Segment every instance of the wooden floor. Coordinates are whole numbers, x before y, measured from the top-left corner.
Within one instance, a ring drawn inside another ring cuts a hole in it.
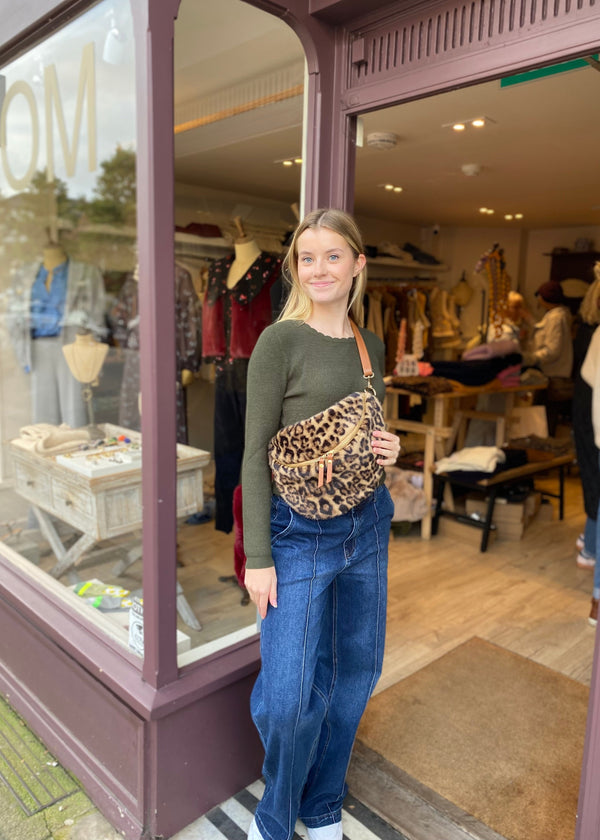
[[[473,636],[478,636],[589,685],[591,676],[595,631],[587,622],[594,573],[577,568],[575,542],[585,523],[579,478],[574,475],[566,478],[565,517],[558,521],[557,504],[553,499],[554,517],[552,521],[532,520],[520,541],[495,541],[483,555],[477,547],[457,544],[454,540],[438,536],[424,542],[416,534],[392,539],[390,548],[387,640],[383,674],[376,690],[380,691],[421,668]],[[536,481],[536,487],[556,491],[556,479],[550,478]]]

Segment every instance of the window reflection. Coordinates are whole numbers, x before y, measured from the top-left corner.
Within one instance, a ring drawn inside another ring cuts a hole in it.
[[[123,644],[128,644],[129,605],[142,594],[140,553],[141,509],[141,450],[139,417],[126,425],[121,424],[124,353],[113,314],[136,267],[136,145],[133,29],[129,2],[101,3],[0,71],[0,325],[0,536],[10,556],[26,570],[36,566],[48,574],[48,585],[65,587],[72,604]],[[139,367],[139,356],[128,365]]]

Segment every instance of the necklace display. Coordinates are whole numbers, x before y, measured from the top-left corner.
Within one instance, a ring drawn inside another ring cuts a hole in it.
[[[74,378],[83,385],[82,395],[87,407],[89,422],[94,424],[94,417],[92,403],[92,387],[98,386],[98,377],[105,360],[108,350],[108,345],[96,341],[91,333],[76,334],[74,342],[63,346],[62,350],[69,369]]]

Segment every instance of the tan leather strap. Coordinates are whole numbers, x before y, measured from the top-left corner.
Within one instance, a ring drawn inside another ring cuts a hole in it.
[[[369,356],[364,340],[360,332],[358,327],[352,319],[350,319],[350,324],[355,337],[360,357],[363,370],[363,376],[369,381],[374,375]]]

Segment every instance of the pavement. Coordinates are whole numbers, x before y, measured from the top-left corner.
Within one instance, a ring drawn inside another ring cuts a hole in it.
[[[122,840],[122,834],[114,829],[91,802],[74,776],[64,769],[4,699],[0,697],[0,840]]]

